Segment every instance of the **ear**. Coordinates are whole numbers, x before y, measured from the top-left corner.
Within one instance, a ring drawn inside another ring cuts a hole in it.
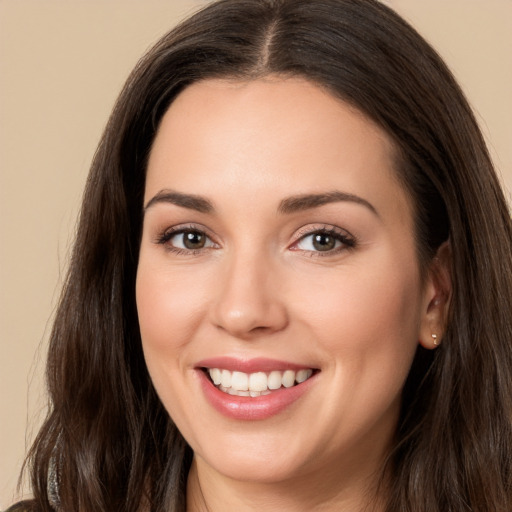
[[[438,249],[436,255],[432,260],[429,267],[424,286],[424,293],[422,314],[419,337],[419,341],[422,346],[427,349],[433,349],[440,345],[446,330],[447,323],[452,291],[452,252],[450,242],[446,240]]]

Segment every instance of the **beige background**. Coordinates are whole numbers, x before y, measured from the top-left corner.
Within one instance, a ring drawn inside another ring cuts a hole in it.
[[[125,78],[141,54],[179,19],[206,1],[192,0],[143,1],[120,0],[0,0],[0,510],[16,498],[15,486],[24,453],[44,413],[45,401],[42,374],[46,338],[65,268],[81,193],[89,164],[106,119]],[[508,189],[512,186],[512,0],[387,0],[403,15],[437,48],[452,68],[470,99],[489,143],[496,164]]]

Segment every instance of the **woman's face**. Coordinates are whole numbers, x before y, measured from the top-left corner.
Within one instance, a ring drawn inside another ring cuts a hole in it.
[[[430,335],[427,311],[436,291],[427,276],[422,285],[414,240],[411,203],[396,178],[393,147],[387,135],[356,110],[305,80],[270,78],[248,82],[206,81],[192,85],[179,95],[165,114],[150,154],[145,193],[145,213],[137,280],[137,303],[145,360],[159,397],[194,452],[198,466],[211,474],[262,482],[345,472],[355,479],[372,472],[378,466],[395,430],[400,404],[400,394],[420,338]]]

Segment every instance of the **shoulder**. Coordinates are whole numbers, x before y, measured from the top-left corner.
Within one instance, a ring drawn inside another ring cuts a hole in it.
[[[34,502],[31,500],[24,500],[13,505],[4,511],[5,512],[35,512],[36,510]]]

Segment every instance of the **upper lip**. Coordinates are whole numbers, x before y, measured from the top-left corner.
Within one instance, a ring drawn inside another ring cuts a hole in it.
[[[242,359],[226,356],[219,356],[206,359],[199,361],[196,365],[197,368],[214,368],[225,369],[231,371],[237,371],[245,373],[265,372],[289,370],[297,371],[303,369],[315,369],[308,364],[302,364],[266,358],[260,358]]]

